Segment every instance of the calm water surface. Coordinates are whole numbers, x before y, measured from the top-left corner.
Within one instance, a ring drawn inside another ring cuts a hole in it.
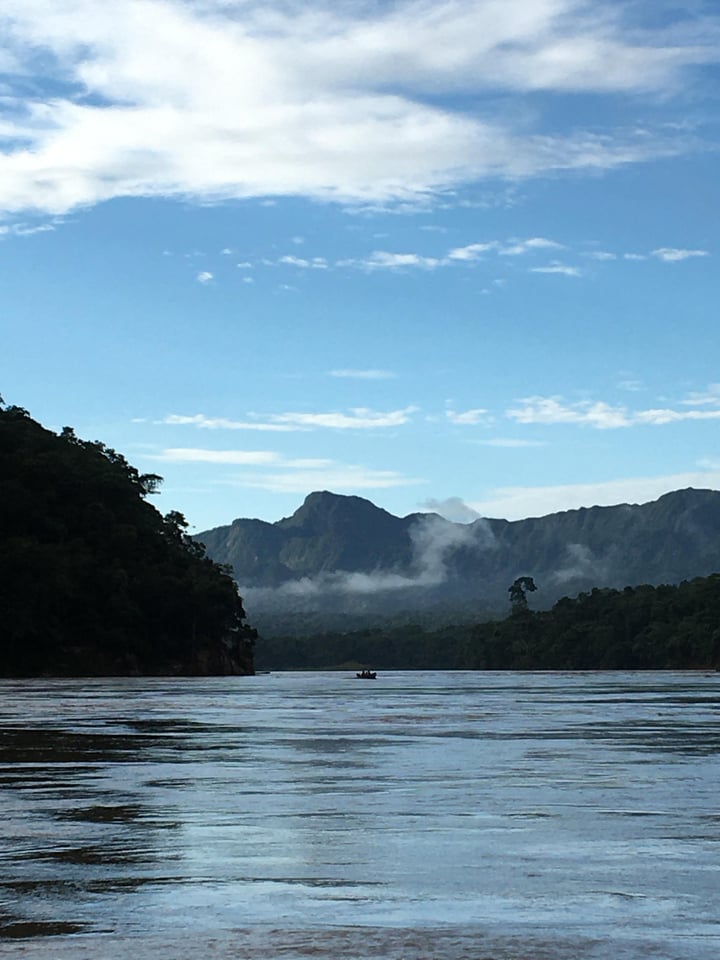
[[[361,958],[464,960],[716,960],[720,955],[720,674],[514,674],[397,672],[367,683],[341,674],[274,674],[260,677],[187,680],[0,681],[0,954],[48,960],[141,960]]]

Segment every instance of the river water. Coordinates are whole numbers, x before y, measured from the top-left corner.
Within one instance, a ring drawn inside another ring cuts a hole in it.
[[[281,673],[251,678],[0,681],[0,954],[44,960],[244,960],[248,958],[383,958],[387,960],[716,960],[720,953],[720,674],[680,673],[495,674],[394,672],[366,682],[338,673]]]

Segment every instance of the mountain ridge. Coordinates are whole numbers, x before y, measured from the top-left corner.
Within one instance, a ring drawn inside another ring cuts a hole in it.
[[[436,514],[416,513],[398,518],[366,499],[321,491],[311,492],[293,514],[274,523],[242,518],[197,535],[214,561],[230,564],[262,631],[280,617],[286,623],[293,613],[313,616],[321,628],[348,616],[369,623],[412,612],[444,619],[454,616],[464,620],[507,611],[507,588],[518,575],[534,576],[540,588],[533,602],[540,608],[549,606],[558,599],[596,586],[617,588],[644,583],[674,583],[720,571],[720,491],[685,488],[646,503],[585,507],[514,521],[485,517],[460,525]]]

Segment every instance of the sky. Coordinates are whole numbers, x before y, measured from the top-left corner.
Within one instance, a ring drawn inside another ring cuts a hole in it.
[[[272,522],[289,515],[315,490],[363,496],[396,515],[432,510],[459,522],[482,516],[516,519],[584,506],[645,502],[684,486],[720,489],[720,379],[718,337],[720,10],[715,0],[333,0],[112,0],[0,0],[0,394],[53,430],[72,425],[79,436],[116,448],[141,471],[165,477],[156,507],[184,512],[193,533],[251,516]]]

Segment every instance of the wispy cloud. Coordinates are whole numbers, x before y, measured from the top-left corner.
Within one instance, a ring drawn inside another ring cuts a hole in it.
[[[617,254],[607,251],[594,251],[585,254],[586,257],[598,261],[613,261],[617,259]]]
[[[542,516],[562,511],[595,505],[607,506],[625,503],[646,503],[672,491],[692,487],[702,489],[720,489],[720,469],[709,469],[663,476],[647,477],[633,477],[604,482],[541,486],[513,486],[491,489],[481,498],[471,500],[468,505],[484,517],[497,517],[511,520]]]
[[[530,239],[511,242],[510,244],[499,249],[500,254],[506,256],[517,256],[526,254],[531,251],[544,250],[552,250],[563,249],[563,245],[557,242],[544,238],[536,237]]]
[[[707,389],[702,392],[691,392],[685,400],[679,401],[684,405],[700,406],[707,405],[720,405],[720,383],[713,383],[708,385]]]
[[[297,195],[350,202],[412,202],[472,180],[533,177],[560,170],[604,170],[687,149],[687,133],[676,129],[556,133],[538,109],[535,121],[493,109],[499,95],[590,93],[620,95],[660,93],[667,99],[685,87],[685,69],[718,62],[717,20],[689,12],[670,34],[650,19],[643,24],[609,0],[598,0],[591,11],[576,0],[504,0],[503,4],[458,0],[402,0],[395,4],[262,3],[221,0],[117,0],[111,5],[91,0],[3,0],[3,32],[8,44],[5,69],[4,151],[0,157],[0,211],[42,210],[59,213],[122,196],[170,196],[206,200]],[[26,100],[25,71],[41,58],[46,86]]]
[[[278,263],[286,265],[294,266],[305,269],[328,269],[328,261],[323,257],[316,257],[309,259],[299,257],[291,255],[286,255],[279,258]]]
[[[308,490],[329,489],[338,492],[351,492],[360,490],[381,489],[418,485],[424,483],[424,479],[405,476],[396,471],[372,469],[356,465],[346,465],[330,462],[320,467],[309,469],[295,469],[288,463],[288,469],[280,472],[259,473],[246,473],[224,481],[232,485],[265,490],[269,492],[307,494]]]
[[[176,414],[171,414],[156,423],[179,426],[194,426],[202,429],[217,430],[247,430],[289,432],[293,430],[292,426],[275,423],[247,420],[237,420],[220,417],[209,417],[203,414],[184,415]]]
[[[633,379],[626,379],[621,381],[617,384],[618,388],[630,392],[640,392],[644,390],[645,386],[641,380]]]
[[[338,261],[337,266],[344,267],[355,267],[370,271],[377,270],[400,270],[408,268],[419,268],[430,270],[442,265],[444,261],[440,258],[424,256],[416,253],[396,253],[385,251],[374,251],[368,258],[352,259],[346,259]]]
[[[541,266],[531,268],[530,272],[542,274],[554,274],[572,277],[579,277],[583,274],[580,268],[556,262],[549,265]]]
[[[325,256],[303,257],[287,254],[275,259],[264,258],[259,261],[260,266],[273,267],[283,266],[304,269],[354,268],[368,272],[383,271],[405,272],[415,270],[434,271],[441,268],[471,267],[497,258],[527,258],[535,264],[528,268],[531,273],[582,277],[582,267],[554,259],[544,263],[537,260],[545,254],[557,251],[569,251],[567,245],[545,237],[532,237],[525,239],[514,238],[509,240],[489,239],[472,242],[437,254],[417,251],[376,250],[367,255],[332,261]],[[608,251],[579,251],[579,256],[601,263],[623,259],[627,261],[645,261],[653,258],[669,263],[709,255],[709,251],[662,248],[647,254],[630,253],[621,255]],[[238,263],[239,268],[248,269],[254,267],[250,261]]]
[[[184,415],[170,414],[158,422],[163,424],[193,426],[204,429],[219,430],[237,430],[280,431],[308,430],[322,428],[341,430],[352,429],[366,430],[397,427],[408,423],[416,408],[411,406],[396,410],[380,412],[365,408],[353,408],[348,412],[290,412],[262,415],[251,413],[243,421],[219,417],[208,417],[203,414]]]
[[[413,407],[407,407],[402,409],[385,412],[378,412],[365,408],[354,408],[348,413],[335,412],[325,413],[290,413],[276,414],[271,417],[272,422],[292,425],[302,427],[318,427],[345,430],[346,429],[371,429],[395,427],[408,423],[412,414],[417,409]]]
[[[681,411],[664,408],[637,411],[634,415],[634,423],[661,425],[686,421],[720,420],[720,410],[685,410]]]
[[[545,441],[533,440],[529,440],[517,438],[493,438],[486,440],[480,441],[483,445],[495,447],[499,448],[516,449],[533,448],[542,447],[546,445]]]
[[[518,256],[556,249],[563,249],[563,245],[555,241],[543,238],[530,238],[523,240],[502,241],[495,239],[471,243],[464,246],[451,248],[446,253],[439,256],[430,256],[414,252],[375,251],[367,257],[337,261],[337,266],[350,266],[367,270],[386,269],[396,270],[406,268],[418,268],[432,270],[441,267],[448,267],[474,263],[485,258],[490,254],[501,256]]]
[[[336,491],[350,491],[388,488],[421,484],[423,479],[405,476],[395,471],[374,469],[359,465],[345,464],[326,458],[290,458],[273,451],[222,450],[198,448],[166,448],[156,455],[146,454],[146,459],[177,464],[206,464],[210,466],[243,467],[243,472],[219,476],[214,480],[218,484],[260,489],[271,492],[302,493],[317,489],[332,489]],[[270,467],[272,472],[255,469]]]
[[[474,261],[481,258],[484,254],[498,249],[498,245],[497,241],[491,241],[487,242],[482,242],[472,243],[462,247],[451,249],[447,255],[447,259],[451,261]]]
[[[443,500],[439,500],[432,498],[427,499],[419,505],[422,510],[438,514],[446,519],[456,523],[470,523],[480,518],[480,514],[465,503],[463,499],[459,497],[450,497]]]
[[[600,429],[608,429],[630,426],[632,422],[625,407],[613,406],[604,402],[582,401],[572,404],[565,403],[560,397],[543,397],[535,396],[520,400],[522,406],[511,408],[506,411],[507,417],[519,423],[528,424],[584,424]]]
[[[336,378],[367,380],[386,380],[395,378],[396,374],[390,370],[380,369],[336,369],[329,372],[329,376]]]
[[[148,458],[177,463],[202,463],[249,466],[268,465],[279,462],[281,458],[275,452],[263,451],[220,450],[196,448],[167,448],[160,453]]]
[[[686,421],[699,421],[720,420],[720,409],[715,410],[654,408],[630,411],[625,405],[615,405],[600,401],[585,400],[572,403],[565,402],[562,397],[544,397],[534,396],[519,401],[521,406],[511,408],[506,411],[507,418],[523,424],[540,424],[544,425],[573,424],[583,425],[602,430],[624,428],[640,425],[664,425]],[[701,397],[700,403],[718,403],[706,395]],[[699,402],[689,398],[678,403],[686,405]]]
[[[57,223],[41,223],[31,224],[19,222],[20,223],[0,224],[0,237],[7,236],[12,236],[25,237],[53,231],[57,228]]]
[[[460,412],[450,409],[446,411],[446,418],[452,423],[458,425],[472,425],[485,424],[493,421],[488,410],[483,408],[475,408]]]
[[[703,257],[709,256],[709,251],[696,249],[660,248],[652,251],[652,256],[657,258],[665,262],[677,262],[692,258]]]
[[[212,272],[207,271],[203,271],[198,273],[196,278],[199,283],[203,284],[207,284],[213,280],[214,276]]]

